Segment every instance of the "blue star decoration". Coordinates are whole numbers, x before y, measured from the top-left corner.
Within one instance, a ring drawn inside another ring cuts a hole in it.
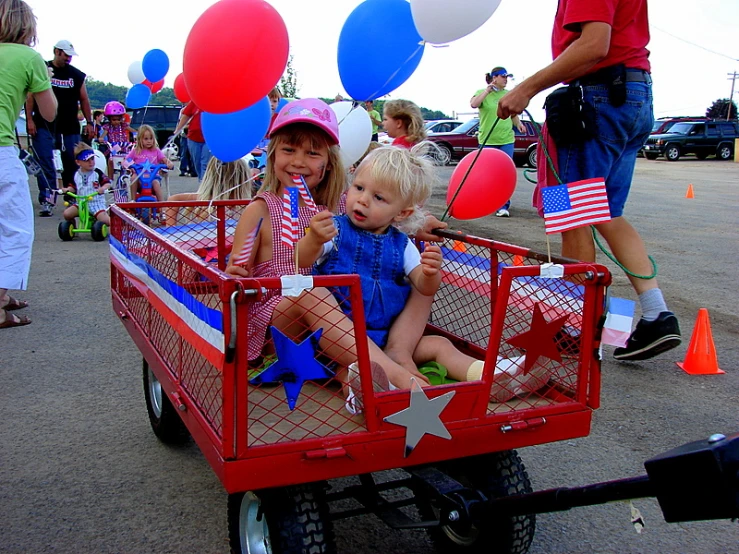
[[[545,319],[540,307],[540,303],[536,303],[534,309],[529,330],[507,339],[508,344],[526,351],[526,356],[523,371],[525,376],[540,357],[544,356],[558,362],[562,361],[561,353],[557,345],[556,336],[562,329],[569,316],[565,315],[549,322]]]
[[[330,378],[335,375],[315,359],[316,350],[322,333],[322,328],[316,331],[298,344],[272,325],[271,329],[277,360],[262,372],[248,381],[252,385],[259,385],[263,383],[269,383],[282,382],[285,390],[286,397],[290,410],[294,410],[304,382],[309,380]]]
[[[406,440],[404,457],[408,457],[426,433],[446,439],[451,439],[451,435],[439,417],[441,413],[446,407],[457,391],[451,391],[430,400],[415,379],[411,377],[410,407],[384,418],[385,422],[406,427]]]

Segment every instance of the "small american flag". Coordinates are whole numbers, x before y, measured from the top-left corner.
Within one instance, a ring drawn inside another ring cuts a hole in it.
[[[128,196],[127,181],[120,180],[115,186],[113,192],[113,199],[114,203],[123,203],[128,201]]]
[[[292,178],[294,183],[298,189],[303,200],[307,207],[313,211],[318,212],[317,207],[313,199],[302,175],[293,175]]]
[[[283,215],[281,225],[280,237],[281,241],[289,247],[293,247],[294,243],[298,240],[299,195],[299,191],[297,187],[286,187],[283,194]]]
[[[554,186],[542,188],[542,192],[546,234],[558,233],[580,227],[609,221],[611,218],[605,186],[603,178],[595,178]]]
[[[264,218],[260,218],[257,225],[254,230],[244,243],[241,253],[234,259],[233,264],[236,265],[241,265],[246,264],[249,260],[251,256],[252,251],[260,230]]]

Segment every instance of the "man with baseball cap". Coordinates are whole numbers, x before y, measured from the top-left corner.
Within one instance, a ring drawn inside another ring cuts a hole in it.
[[[40,215],[47,217],[52,215],[54,195],[50,192],[57,189],[56,174],[52,153],[55,148],[61,150],[63,168],[62,177],[63,187],[72,183],[77,168],[74,157],[75,146],[81,141],[78,114],[80,107],[88,123],[87,134],[91,133],[92,114],[89,99],[85,85],[85,74],[70,64],[72,57],[78,54],[69,40],[59,40],[54,47],[54,58],[46,62],[51,80],[52,89],[57,99],[58,107],[56,119],[49,123],[41,117],[37,106],[31,96],[26,99],[27,129],[28,135],[32,137],[33,149],[43,170],[37,176],[41,209]]]

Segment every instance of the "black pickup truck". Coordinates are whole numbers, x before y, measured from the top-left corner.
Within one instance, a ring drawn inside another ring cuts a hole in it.
[[[667,133],[663,134],[650,135],[643,148],[644,155],[648,159],[653,160],[663,154],[668,161],[677,161],[682,155],[693,154],[699,159],[703,159],[714,154],[720,160],[730,160],[734,154],[735,139],[739,137],[739,124],[735,121],[717,121],[685,122],[678,122],[671,127]]]

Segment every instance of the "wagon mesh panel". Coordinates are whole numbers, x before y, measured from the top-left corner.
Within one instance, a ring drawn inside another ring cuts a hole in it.
[[[288,406],[284,385],[276,383],[258,383],[259,376],[271,360],[269,354],[249,369],[250,385],[248,391],[248,443],[250,447],[346,434],[366,430],[363,417],[352,415],[345,407],[345,394],[342,390],[342,382],[356,391],[361,390],[359,373],[347,376],[346,366],[358,359],[351,336],[357,333],[323,321],[321,325],[322,340],[315,356],[316,362],[326,370],[327,378],[309,380],[303,385],[293,410]],[[307,338],[310,332],[303,324],[277,308],[272,319],[285,318],[289,322],[282,328],[290,330],[289,338],[298,343]],[[315,289],[308,294],[316,306],[309,312],[317,316],[324,310],[335,310],[336,302],[333,297],[326,298]],[[268,333],[269,338],[263,352],[274,352],[274,337]]]
[[[133,318],[143,330],[155,350],[166,363],[168,369],[203,415],[211,428],[218,436],[222,436],[222,372],[217,368],[171,324],[144,293],[126,276],[116,270],[114,283],[125,302]],[[128,252],[139,258],[168,281],[180,287],[198,303],[221,312],[222,306],[215,283],[210,283],[195,267],[194,263],[189,264],[168,251],[128,221],[115,218],[113,237],[120,237],[120,242]],[[159,229],[168,229],[164,225]]]
[[[488,414],[495,414],[573,401],[578,389],[579,351],[579,336],[582,330],[583,288],[566,279],[548,279],[536,277],[514,278],[509,291],[498,288],[504,266],[518,266],[541,265],[537,259],[505,250],[505,245],[497,245],[499,249],[471,244],[460,238],[460,240],[446,239],[442,244],[444,254],[442,286],[436,296],[429,322],[447,332],[463,338],[483,350],[488,350],[492,321],[491,315],[500,301],[506,302],[500,343]],[[553,359],[544,355],[538,357],[531,367],[526,367],[526,351],[508,342],[530,330],[535,307],[539,309],[547,323],[566,316],[561,330],[551,339],[557,346]]]

